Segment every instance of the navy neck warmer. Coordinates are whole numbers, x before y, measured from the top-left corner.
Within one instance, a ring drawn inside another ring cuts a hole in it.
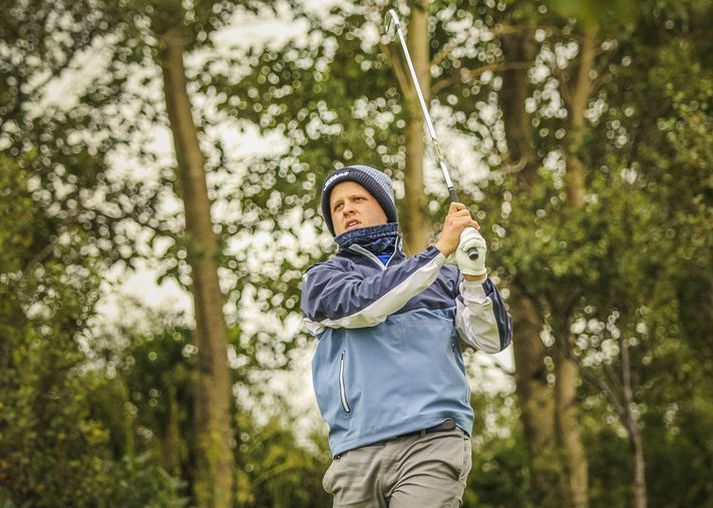
[[[376,255],[387,253],[389,254],[393,253],[398,237],[398,223],[394,222],[374,226],[359,228],[347,231],[335,237],[335,241],[339,246],[339,250],[346,249],[352,245],[357,244],[365,248]]]

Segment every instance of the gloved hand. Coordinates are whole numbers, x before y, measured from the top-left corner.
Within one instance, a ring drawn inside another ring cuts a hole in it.
[[[484,275],[486,271],[485,265],[487,250],[486,242],[482,235],[474,227],[468,227],[463,230],[460,236],[459,244],[455,252],[455,256],[456,262],[461,272],[467,275],[480,276]],[[468,252],[471,248],[476,248],[478,252],[478,257],[474,260],[470,259]]]

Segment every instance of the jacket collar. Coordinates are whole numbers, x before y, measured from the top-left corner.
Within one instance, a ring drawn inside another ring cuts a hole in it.
[[[350,230],[343,233],[335,237],[335,241],[339,246],[338,252],[342,252],[354,245],[359,245],[375,255],[384,254],[392,254],[396,249],[400,249],[401,244],[398,229],[398,222],[389,223]]]

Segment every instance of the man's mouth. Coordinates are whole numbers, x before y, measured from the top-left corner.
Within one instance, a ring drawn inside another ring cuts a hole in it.
[[[359,221],[355,219],[351,219],[345,223],[345,230],[347,230],[351,228],[360,224],[360,222]]]

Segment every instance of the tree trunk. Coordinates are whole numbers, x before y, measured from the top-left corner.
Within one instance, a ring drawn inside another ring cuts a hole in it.
[[[516,369],[515,370],[516,390],[521,410],[520,418],[528,451],[531,476],[530,485],[530,497],[534,506],[562,506],[560,492],[557,487],[561,475],[557,453],[555,436],[554,405],[552,390],[547,381],[547,371],[544,359],[546,355],[545,347],[539,336],[542,326],[542,321],[536,310],[533,302],[525,295],[514,292],[512,300],[514,304],[511,310],[513,321],[513,345]]]
[[[634,504],[635,508],[647,508],[647,497],[645,475],[645,465],[642,442],[638,424],[632,412],[632,407],[634,403],[633,393],[631,385],[631,372],[629,352],[627,339],[623,338],[620,342],[621,347],[622,369],[622,384],[624,399],[624,411],[625,415],[624,422],[628,432],[634,456]]]
[[[579,368],[571,355],[570,318],[563,312],[554,318],[559,322],[557,337],[555,405],[557,423],[558,441],[564,455],[567,472],[567,496],[570,506],[581,508],[588,506],[588,463],[579,425],[576,403],[576,388],[579,377]],[[567,166],[565,180],[568,209],[577,210],[584,206],[586,189],[585,178],[585,166],[579,155],[585,138],[586,126],[584,115],[591,91],[591,80],[590,73],[594,66],[597,27],[593,24],[586,24],[581,42],[576,75],[571,83],[564,83],[569,93],[568,104],[569,131],[566,141],[566,156]]]
[[[192,117],[190,100],[187,92],[183,56],[187,42],[180,28],[172,28],[161,37],[162,46],[159,56],[162,70],[167,111],[174,141],[188,236],[188,261],[192,270],[192,289],[197,327],[195,341],[198,349],[197,384],[195,411],[195,425],[197,440],[197,463],[194,489],[198,507],[232,507],[233,470],[232,437],[230,421],[231,397],[231,384],[227,358],[227,329],[222,309],[224,301],[218,282],[216,260],[218,248],[217,238],[212,228],[203,157],[199,147],[197,130]]]
[[[425,148],[424,131],[424,120],[413,85],[403,90],[407,106],[406,147],[405,180],[405,217],[401,222],[404,229],[405,248],[408,254],[414,254],[424,249],[428,244],[431,227],[424,189],[423,165]],[[422,92],[427,103],[430,95],[430,66],[428,20],[428,0],[421,0],[413,3],[407,36],[409,49]]]
[[[515,378],[525,439],[528,449],[530,475],[530,495],[535,506],[562,506],[561,471],[556,442],[553,391],[547,380],[547,372],[545,364],[546,349],[539,335],[544,325],[534,301],[523,293],[513,291],[512,305],[513,329],[513,345],[516,367]],[[525,102],[530,94],[529,80],[526,68],[513,68],[502,72],[503,84],[500,94],[500,105],[503,112],[509,157],[508,164],[519,167],[518,182],[521,192],[514,200],[513,213],[527,213],[527,202],[529,194],[536,181],[539,163],[534,148],[530,119],[525,109]],[[530,38],[521,34],[514,34],[502,37],[501,44],[506,62],[532,61],[533,55]]]
[[[565,179],[568,205],[577,209],[583,207],[585,192],[584,165],[579,156],[585,137],[586,126],[584,115],[591,91],[591,82],[590,73],[594,67],[594,57],[596,46],[597,26],[589,23],[585,28],[584,34],[581,42],[577,73],[573,83],[570,87],[568,110],[569,118],[569,130],[566,141],[566,154],[567,168]]]
[[[576,508],[583,508],[588,506],[588,464],[584,447],[582,443],[576,403],[576,388],[579,375],[578,366],[572,358],[570,352],[571,338],[569,330],[569,319],[563,318],[557,332],[556,340],[557,360],[555,364],[555,403],[556,425],[559,441],[564,456],[566,476],[566,493],[567,505]]]
[[[634,458],[634,504],[635,508],[647,508],[647,490],[645,476],[645,465],[642,442],[638,424],[632,419],[629,432],[632,443]]]
[[[520,168],[518,183],[524,192],[528,192],[536,182],[539,163],[536,156],[533,140],[531,120],[525,109],[525,103],[530,94],[530,86],[527,68],[512,68],[502,72],[503,84],[500,94],[500,105],[503,112],[509,159],[507,164]],[[534,57],[531,38],[526,35],[518,34],[504,36],[501,41],[502,50],[506,62],[520,62],[533,61]]]
[[[161,465],[165,471],[172,475],[177,475],[181,472],[179,468],[180,462],[180,441],[181,439],[179,425],[179,411],[176,394],[176,389],[173,385],[169,385],[166,395],[168,406],[168,419],[163,436],[161,436],[159,444],[160,448]]]

